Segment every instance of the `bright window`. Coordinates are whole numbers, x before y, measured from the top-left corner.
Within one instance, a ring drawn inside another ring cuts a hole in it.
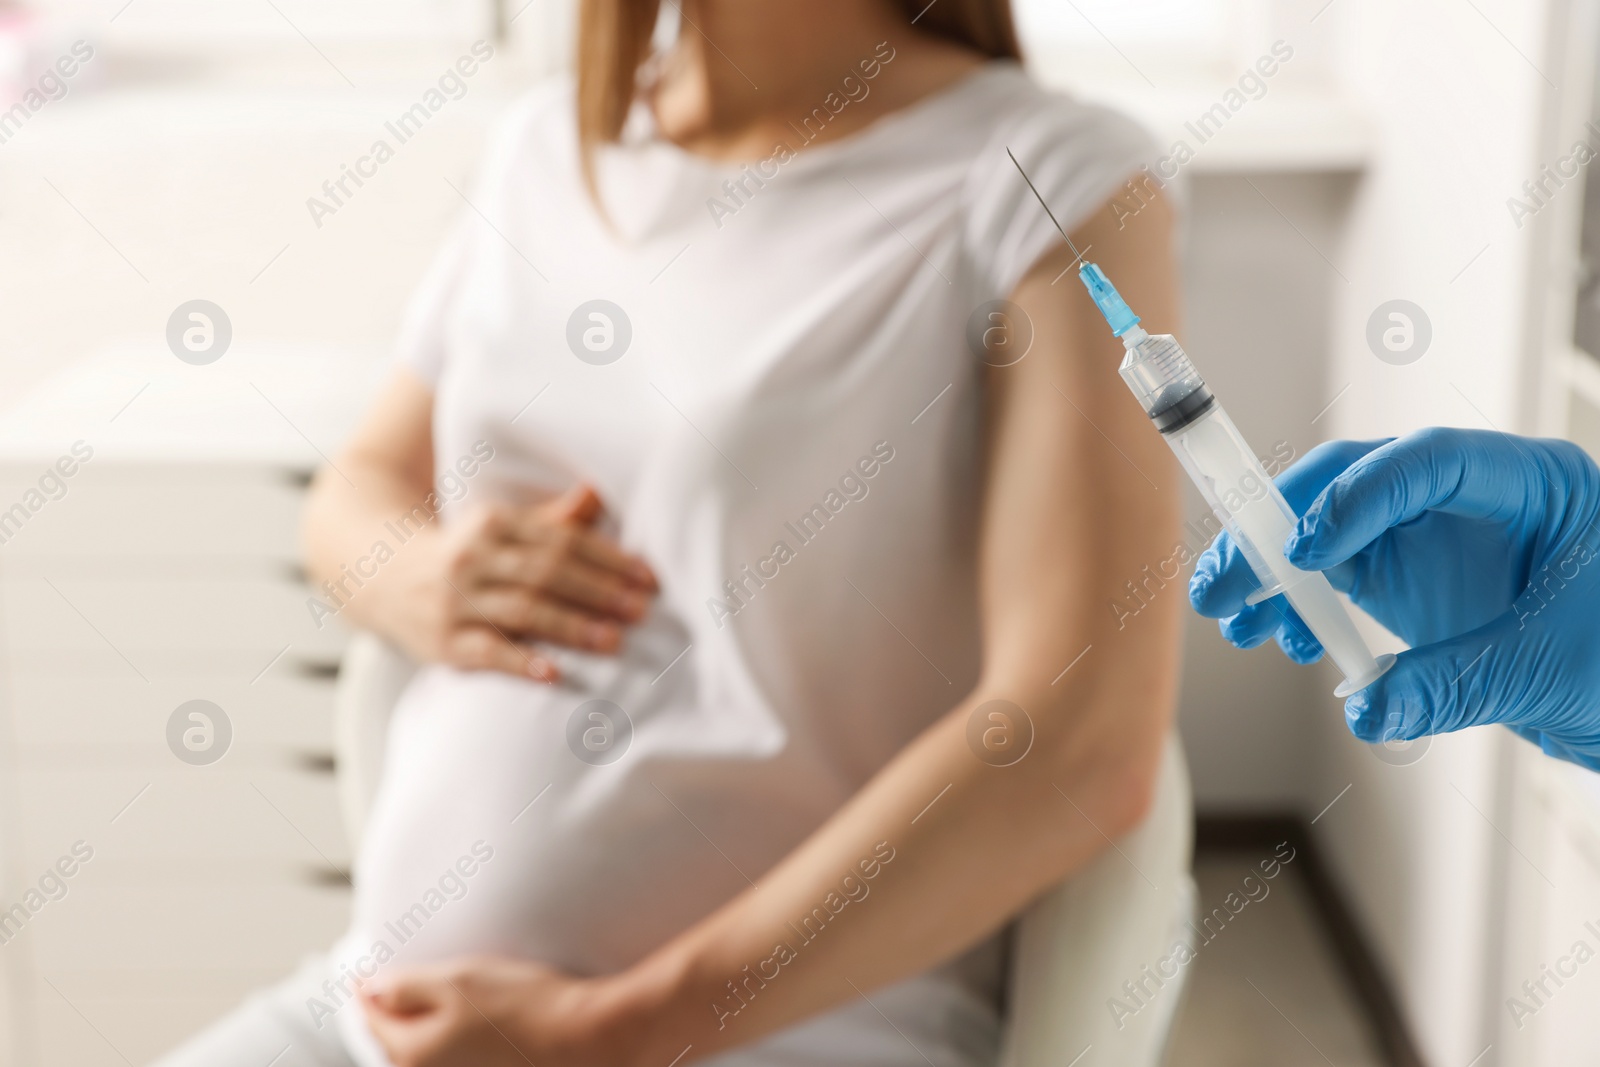
[[[1237,6],[1238,0],[1013,0],[1014,10],[1025,45],[1051,50],[1084,46],[1099,49],[1108,41],[1118,48],[1143,50],[1183,45],[1198,51],[1214,52],[1222,49],[1230,7]]]
[[[314,42],[362,40],[381,41],[481,35],[492,23],[493,0],[28,0],[24,5],[56,21],[97,31],[103,36],[187,42],[208,39],[233,42],[245,39],[271,43],[284,39],[300,40],[302,36]]]

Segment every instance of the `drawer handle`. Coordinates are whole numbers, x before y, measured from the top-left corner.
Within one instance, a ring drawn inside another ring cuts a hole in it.
[[[305,660],[299,659],[294,661],[293,668],[297,674],[302,677],[320,680],[334,680],[339,677],[341,666],[339,661]]]
[[[308,750],[298,750],[291,753],[291,762],[300,769],[307,772],[322,775],[333,775],[337,773],[337,760],[334,753]]]
[[[349,871],[334,867],[318,865],[302,868],[302,877],[306,883],[317,887],[350,890],[353,885]]]

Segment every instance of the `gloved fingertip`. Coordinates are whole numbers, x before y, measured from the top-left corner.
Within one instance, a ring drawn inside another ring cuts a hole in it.
[[[1298,529],[1290,535],[1283,547],[1285,558],[1293,565],[1302,569],[1310,569],[1305,566],[1310,550],[1304,534]]]
[[[1322,570],[1319,548],[1329,532],[1326,524],[1320,521],[1320,514],[1313,510],[1301,518],[1284,545],[1285,556],[1292,565],[1304,570]]]
[[[1363,689],[1351,695],[1345,702],[1346,718],[1353,721],[1365,717],[1370,710],[1370,700],[1367,690]]]
[[[1377,739],[1374,727],[1377,717],[1373,714],[1370,697],[1367,690],[1362,690],[1348,697],[1345,703],[1345,714],[1347,725],[1353,735],[1364,742],[1372,743]]]
[[[1199,612],[1203,609],[1207,596],[1214,582],[1214,576],[1208,571],[1202,570],[1198,566],[1190,581],[1188,591],[1191,606]]]
[[[1245,613],[1241,613],[1219,620],[1219,630],[1223,638],[1237,648],[1247,650],[1258,647],[1266,641],[1270,635],[1252,632],[1244,621]]]
[[[1296,663],[1302,665],[1308,665],[1316,662],[1323,656],[1323,649],[1320,643],[1303,640],[1296,636],[1280,640],[1280,645],[1286,656]]]
[[[1348,699],[1346,705],[1347,719],[1355,736],[1370,744],[1384,744],[1413,741],[1436,731],[1428,699],[1413,671],[1402,667],[1415,666],[1402,660],[1400,664]]]

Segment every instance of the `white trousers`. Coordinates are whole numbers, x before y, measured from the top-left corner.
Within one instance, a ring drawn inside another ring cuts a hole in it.
[[[708,1062],[707,1067],[817,1067],[844,1062],[906,1067],[992,1067],[998,1057],[1000,1020],[992,1000],[930,975],[918,976],[871,994],[871,1003],[857,999],[841,1008]],[[326,956],[311,957],[291,977],[249,998],[242,1005],[154,1063],[151,1067],[358,1067],[379,1054],[375,1047],[356,1059],[346,1047],[339,1018],[325,1018],[318,1027],[306,1003],[312,998],[328,1001],[322,987],[329,974]],[[999,977],[1000,940],[992,939],[948,966]],[[358,1002],[345,1002],[339,1013],[362,1011]],[[898,1024],[884,1025],[891,1016]]]
[[[307,998],[323,996],[321,986],[327,975],[325,958],[318,956],[307,960],[291,977],[261,992],[159,1060],[152,1067],[273,1067],[358,1067],[346,1049],[332,1018],[316,1027],[306,1006]],[[360,1011],[359,1004],[349,1004],[347,1010]]]

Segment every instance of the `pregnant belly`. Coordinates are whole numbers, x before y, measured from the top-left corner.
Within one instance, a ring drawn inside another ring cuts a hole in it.
[[[604,973],[625,967],[735,894],[797,841],[835,805],[820,795],[799,802],[792,780],[805,771],[783,752],[748,751],[735,760],[677,694],[642,694],[626,661],[611,660],[595,672],[568,671],[569,684],[551,687],[495,673],[428,668],[411,684],[396,710],[385,755],[384,775],[358,858],[353,944],[383,948],[401,962],[420,962],[479,952],[538,959],[579,974]],[[620,758],[606,759],[604,725],[578,710],[592,700],[609,698],[628,706],[632,733]],[[695,750],[709,742],[715,756]]]

